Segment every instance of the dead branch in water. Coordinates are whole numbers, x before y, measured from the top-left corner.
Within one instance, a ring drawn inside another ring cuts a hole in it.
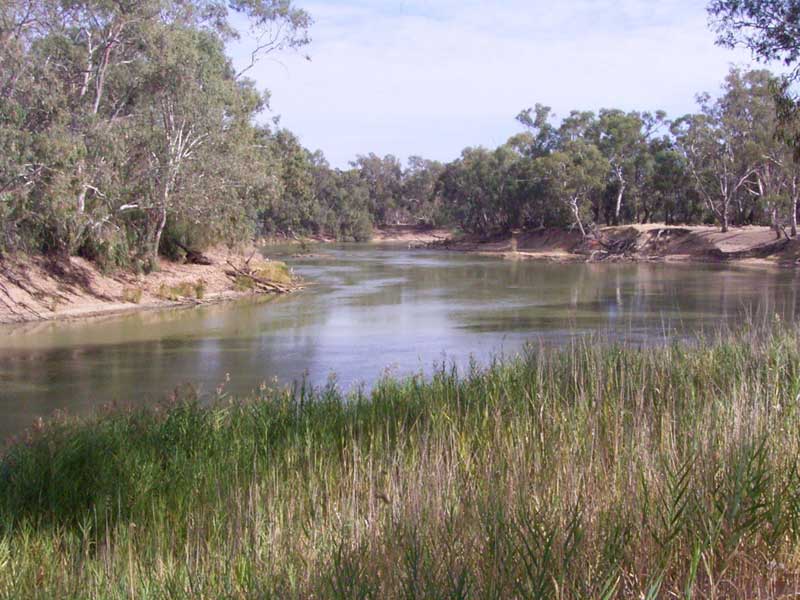
[[[253,282],[255,286],[263,291],[274,293],[288,293],[300,289],[300,286],[294,285],[288,285],[282,284],[272,281],[266,280],[254,274],[249,268],[246,270],[238,267],[229,261],[225,261],[234,271],[225,271],[228,276],[235,280],[237,276],[245,277]]]

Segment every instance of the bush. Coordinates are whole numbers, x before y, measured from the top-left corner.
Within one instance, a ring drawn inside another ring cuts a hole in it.
[[[114,233],[104,232],[98,235],[88,235],[78,250],[78,255],[91,261],[103,272],[111,272],[120,268],[130,268],[132,264],[130,247],[124,233],[118,232]]]

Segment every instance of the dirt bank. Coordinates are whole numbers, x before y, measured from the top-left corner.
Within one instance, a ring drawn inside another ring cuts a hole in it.
[[[718,228],[707,226],[668,226],[661,224],[650,224],[599,228],[599,237],[583,240],[579,232],[557,229],[548,229],[522,232],[490,239],[467,237],[448,239],[431,243],[430,247],[498,255],[511,259],[534,259],[558,262],[615,261],[672,261],[725,262],[782,266],[800,265],[800,239],[776,238],[774,231],[766,227],[751,226],[733,229],[726,233],[721,233]]]
[[[389,226],[373,230],[373,236],[369,242],[379,244],[403,244],[413,246],[419,246],[432,243],[442,242],[451,238],[451,232],[445,229],[411,225],[399,225],[397,226]]]
[[[194,306],[234,299],[253,294],[266,292],[268,288],[260,283],[261,276],[249,277],[247,273],[266,274],[268,279],[276,281],[275,293],[294,289],[289,274],[281,263],[270,261],[257,253],[242,253],[218,250],[205,253],[211,264],[207,265],[161,261],[159,270],[148,275],[137,275],[126,273],[104,274],[90,261],[75,257],[57,260],[46,257],[7,256],[0,260],[0,324],[55,320],[67,320],[135,311],[184,306]]]

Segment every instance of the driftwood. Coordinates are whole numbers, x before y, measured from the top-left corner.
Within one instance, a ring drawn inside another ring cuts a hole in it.
[[[254,283],[255,287],[263,291],[273,293],[288,293],[298,289],[299,286],[282,284],[272,281],[266,280],[257,276],[248,270],[243,269],[238,267],[229,261],[226,261],[233,271],[227,271],[226,274],[234,279],[238,276],[245,277]]]
[[[636,237],[630,237],[614,240],[608,240],[598,239],[599,243],[607,253],[615,255],[622,255],[632,253],[636,250],[637,241]]]

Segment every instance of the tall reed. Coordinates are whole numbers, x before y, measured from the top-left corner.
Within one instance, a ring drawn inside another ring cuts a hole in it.
[[[384,379],[370,392],[344,396],[334,389],[261,390],[251,398],[234,401],[223,396],[211,406],[203,406],[189,396],[148,410],[111,411],[86,421],[63,419],[46,424],[8,448],[0,463],[0,591],[5,597],[82,598],[775,598],[800,593],[800,329],[756,328],[720,339],[645,349],[584,340],[561,350],[530,349],[517,359],[458,374],[454,368],[439,368],[430,379]]]

